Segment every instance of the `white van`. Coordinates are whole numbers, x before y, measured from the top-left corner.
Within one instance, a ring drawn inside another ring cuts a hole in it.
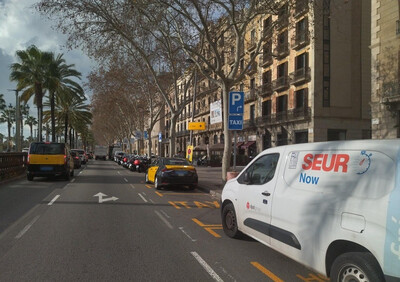
[[[221,211],[223,229],[228,236],[236,238],[244,233],[283,254],[331,278],[332,281],[400,281],[400,139],[395,140],[377,140],[343,141],[301,144],[284,146],[267,149],[261,153],[234,179],[228,181],[223,189]]]

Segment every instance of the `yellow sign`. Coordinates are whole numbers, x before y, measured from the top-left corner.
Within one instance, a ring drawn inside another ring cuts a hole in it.
[[[188,126],[188,130],[205,130],[206,128],[205,122],[189,122]]]
[[[187,148],[186,155],[186,159],[187,159],[191,162],[192,162],[193,154],[193,147],[192,145],[188,145]]]

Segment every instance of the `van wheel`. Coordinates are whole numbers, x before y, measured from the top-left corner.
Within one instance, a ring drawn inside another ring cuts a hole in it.
[[[358,281],[362,282],[367,281],[384,281],[384,277],[381,269],[378,263],[375,258],[371,253],[363,252],[352,252],[343,254],[336,258],[332,266],[331,271],[331,281],[337,282],[346,281]]]
[[[238,229],[237,220],[235,211],[234,207],[232,203],[227,203],[224,207],[222,211],[222,221],[223,229],[226,235],[232,238],[239,238],[243,235],[242,234]]]
[[[34,177],[33,175],[29,174],[27,174],[27,180],[29,181],[33,181]]]

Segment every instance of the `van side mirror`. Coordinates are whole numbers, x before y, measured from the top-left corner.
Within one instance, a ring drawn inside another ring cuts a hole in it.
[[[248,172],[246,172],[245,171],[243,180],[245,184],[249,184],[250,182],[250,178]]]

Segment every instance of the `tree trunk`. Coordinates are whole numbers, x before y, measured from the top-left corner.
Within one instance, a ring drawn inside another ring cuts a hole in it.
[[[148,144],[149,142],[148,152],[148,156],[151,157],[152,151],[152,139],[151,132],[152,130],[150,129],[146,132],[148,132],[148,137],[149,141]]]
[[[223,98],[223,116],[224,134],[225,140],[224,145],[224,149],[222,161],[222,180],[226,182],[226,179],[227,173],[230,167],[231,156],[232,146],[232,141],[231,132],[228,128],[229,117],[228,113],[229,109],[228,95],[230,87],[226,82],[222,87],[223,93],[222,92]]]
[[[52,142],[56,142],[56,132],[55,123],[56,125],[55,118],[55,98],[54,91],[51,91],[50,94],[50,101],[51,119],[51,126],[52,138]]]
[[[30,136],[32,140],[33,138],[33,125],[32,124],[28,125],[30,126]]]
[[[11,124],[12,123],[8,122],[8,140],[7,151],[10,152],[11,138]]]
[[[68,137],[68,113],[65,117],[64,126],[64,143],[66,143],[67,145],[68,141],[67,143]]]
[[[175,149],[175,144],[176,126],[176,122],[178,117],[179,116],[175,114],[171,114],[171,117],[170,122],[171,120],[170,129],[170,138],[169,145],[170,143],[169,153],[169,157],[172,157],[176,154]]]
[[[38,111],[38,142],[42,142],[43,141],[42,134],[42,108],[38,106],[37,113]]]

